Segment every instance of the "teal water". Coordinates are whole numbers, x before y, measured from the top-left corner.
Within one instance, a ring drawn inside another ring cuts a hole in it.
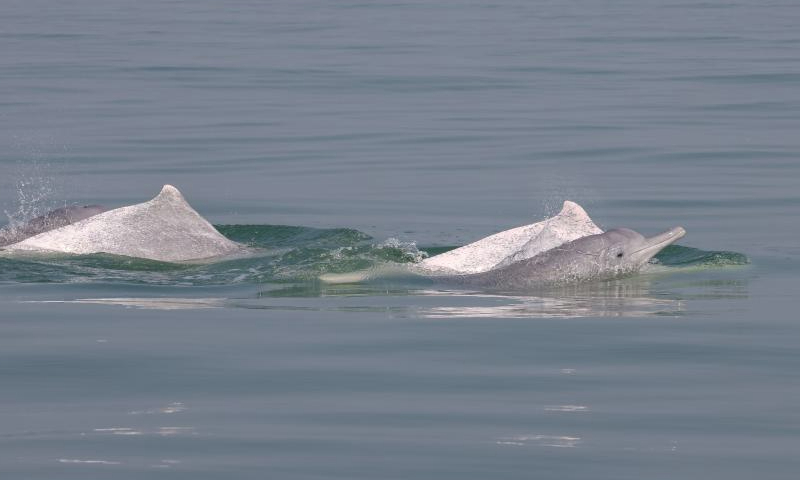
[[[800,271],[800,54],[800,7],[793,2],[458,2],[129,2],[0,1],[0,206],[12,222],[70,203],[132,204],[152,198],[166,182],[179,186],[191,204],[229,237],[258,248],[254,256],[208,265],[180,265],[108,256],[0,257],[0,475],[1,479],[188,478],[370,479],[403,478],[791,479],[799,469],[800,332],[796,311]],[[418,278],[385,277],[357,285],[325,285],[317,276],[411,261],[556,213],[565,199],[578,201],[602,227],[626,226],[648,235],[681,224],[689,235],[660,254],[649,273],[614,281],[512,295],[457,290]]]

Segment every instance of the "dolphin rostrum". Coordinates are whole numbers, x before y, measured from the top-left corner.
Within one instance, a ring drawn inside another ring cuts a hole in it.
[[[662,233],[648,238],[632,230],[624,228],[611,229],[603,233],[587,236],[564,244],[529,258],[485,272],[468,274],[441,276],[436,279],[445,282],[490,289],[507,290],[524,290],[547,286],[568,284],[589,281],[607,280],[637,273],[655,254],[684,236],[687,232],[681,227],[674,227]]]
[[[56,209],[18,225],[10,225],[0,228],[0,247],[16,243],[33,236],[71,224],[75,223],[108,210],[100,205],[86,205],[84,206],[69,206]]]

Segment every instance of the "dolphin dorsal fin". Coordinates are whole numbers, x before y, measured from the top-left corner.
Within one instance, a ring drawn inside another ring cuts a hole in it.
[[[524,245],[520,249],[497,264],[497,266],[504,266],[519,261],[527,259],[571,241],[587,236],[602,233],[601,229],[595,224],[583,208],[575,202],[567,200],[563,205],[561,212],[556,216],[541,222],[542,228]]]
[[[494,234],[464,246],[424,260],[420,263],[420,267],[427,272],[467,273],[476,273],[486,271],[509,262],[525,259],[577,238],[602,232],[593,222],[584,209],[575,202],[565,201],[560,212],[555,216],[535,223],[514,228]]]
[[[171,185],[164,185],[158,195],[146,202],[113,209],[72,224],[43,233],[9,246],[9,248],[19,250],[33,250],[81,254],[104,253],[172,262],[213,258],[241,251],[242,246],[224,237],[186,201],[178,189]]]
[[[579,218],[584,218],[590,220],[587,212],[578,204],[569,200],[565,200],[563,204],[562,208],[558,215],[559,216],[563,216]]]
[[[159,199],[166,200],[178,200],[182,202],[186,202],[181,192],[175,187],[169,184],[165,184],[157,196],[153,200]]]

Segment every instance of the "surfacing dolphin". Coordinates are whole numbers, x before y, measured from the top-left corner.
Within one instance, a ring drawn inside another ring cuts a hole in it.
[[[419,263],[388,268],[384,267],[354,272],[322,275],[319,280],[331,284],[356,283],[385,275],[414,273],[420,275],[433,277],[443,275],[466,274],[485,272],[504,265],[528,258],[573,240],[602,232],[594,223],[583,208],[575,202],[565,201],[561,210],[557,215],[538,222],[513,228],[493,234],[466,245],[423,260]]]
[[[502,231],[461,247],[410,265],[381,266],[372,269],[348,273],[321,275],[320,280],[330,284],[355,283],[389,275],[417,274],[438,281],[494,289],[520,289],[604,279],[635,273],[664,247],[682,237],[686,231],[679,227],[649,239],[629,229],[617,229],[604,233],[592,220],[581,206],[571,201],[565,201],[562,209],[557,215],[539,222]],[[623,254],[623,257],[609,256],[612,250]]]
[[[244,250],[243,246],[224,237],[189,205],[177,188],[166,184],[156,197],[147,202],[106,211],[67,225],[56,228],[4,247],[6,252],[34,252],[80,254],[104,253],[171,262],[205,260],[233,254]]]
[[[529,258],[511,263],[486,272],[436,277],[440,281],[481,288],[503,290],[527,290],[547,286],[562,285],[590,281],[608,280],[637,273],[654,256],[664,248],[681,238],[687,233],[683,227],[674,227],[660,234],[648,238],[632,230],[625,228],[612,229],[603,233],[587,236],[564,244]]]
[[[86,205],[84,206],[69,206],[55,209],[43,215],[34,218],[22,224],[16,225],[10,225],[0,228],[0,247],[13,244],[22,241],[27,238],[77,222],[106,211],[105,207],[98,205]]]
[[[592,220],[583,208],[575,202],[565,201],[560,212],[556,215],[536,223],[525,225],[499,232],[474,242],[444,253],[425,259],[415,266],[415,270],[422,274],[446,274],[479,273],[531,257],[576,239],[603,232]]]

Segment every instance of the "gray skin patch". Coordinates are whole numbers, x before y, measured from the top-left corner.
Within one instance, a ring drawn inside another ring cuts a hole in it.
[[[88,205],[84,206],[72,206],[55,209],[41,216],[32,219],[24,224],[4,227],[0,230],[0,247],[13,244],[42,233],[71,224],[75,223],[106,211],[105,207],[98,205]]]
[[[436,278],[449,283],[495,290],[529,290],[547,286],[571,284],[588,281],[606,280],[636,273],[656,254],[669,244],[673,243],[686,234],[682,227],[675,227],[660,234],[647,238],[632,230],[623,228],[610,230],[606,232],[577,239],[528,259],[482,273],[441,277]]]

